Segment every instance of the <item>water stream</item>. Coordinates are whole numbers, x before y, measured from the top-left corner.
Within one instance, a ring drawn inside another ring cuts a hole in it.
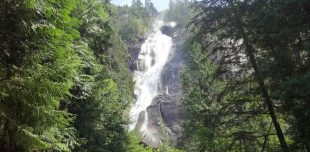
[[[151,105],[153,99],[159,94],[162,87],[161,84],[161,75],[164,66],[168,60],[169,55],[172,47],[172,38],[164,34],[160,31],[160,27],[164,25],[164,22],[160,21],[155,21],[153,28],[153,32],[149,35],[144,43],[141,48],[137,63],[137,69],[134,73],[135,88],[134,93],[136,97],[136,100],[130,112],[131,123],[129,126],[130,131],[136,128],[138,120],[139,115],[141,112],[145,112],[145,115],[142,126],[139,129],[142,134],[147,134],[148,130],[147,123],[148,120],[147,107]]]

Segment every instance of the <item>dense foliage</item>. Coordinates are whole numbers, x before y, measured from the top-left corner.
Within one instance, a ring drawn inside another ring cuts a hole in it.
[[[309,1],[301,0],[283,0],[279,1],[257,0],[248,1],[230,0],[206,0],[194,3],[198,15],[192,19],[192,29],[196,35],[189,45],[188,57],[189,61],[187,69],[183,76],[184,103],[188,111],[188,118],[186,133],[187,140],[185,148],[197,151],[309,151],[309,93],[309,66],[310,34],[309,29],[310,5]]]
[[[0,145],[1,151],[13,152],[34,151],[104,151],[125,151],[126,147],[127,134],[124,126],[127,120],[124,114],[128,105],[132,100],[132,80],[128,65],[128,55],[126,45],[117,34],[117,30],[111,26],[109,13],[110,9],[106,1],[90,0],[48,0],[44,1],[36,0],[17,0],[9,1],[3,0],[0,7],[0,43],[1,47],[0,60]]]
[[[194,3],[190,0],[170,0],[169,3],[169,7],[164,13],[164,19],[165,21],[169,21],[176,22],[182,26],[186,26],[190,21],[193,16],[193,12],[194,13],[191,8],[191,5]]]
[[[149,30],[152,24],[152,18],[157,15],[157,11],[154,7],[153,3],[149,1],[146,1],[145,7],[141,1],[142,0],[133,0],[131,6],[119,6],[115,8],[114,9],[115,16],[114,20],[114,24],[116,25],[119,30],[120,31],[118,31],[122,39],[127,43],[135,43],[139,41],[141,39],[145,37],[145,35]]]
[[[134,132],[130,132],[128,136],[129,137],[127,141],[127,147],[126,151],[129,152],[183,152],[179,150],[174,148],[175,147],[170,146],[170,143],[169,143],[167,138],[163,140],[163,142],[161,146],[156,149],[149,147],[141,142],[141,137],[140,137],[138,132],[136,131],[132,131]]]
[[[175,152],[179,151],[169,146],[169,140],[163,140],[162,146],[157,149],[153,149],[143,144],[136,132],[128,133],[126,129],[128,109],[132,102],[133,84],[128,65],[129,57],[127,47],[141,41],[150,28],[153,18],[159,14],[150,0],[145,0],[145,5],[139,0],[133,0],[131,6],[114,6],[107,0],[0,0],[0,152],[31,152],[35,151],[56,152],[124,152]],[[310,0],[211,0],[194,1],[184,0],[171,0],[169,9],[165,11],[164,20],[177,22],[182,26],[189,24],[195,36],[188,40],[186,45],[188,63],[182,76],[183,102],[187,112],[187,119],[184,125],[184,151],[197,151],[220,152],[225,151],[268,152],[281,151],[287,152],[296,151],[310,152],[310,106],[309,102],[310,92]],[[190,10],[191,5],[196,12]]]
[[[24,150],[31,151],[42,149],[51,149],[61,151],[69,151],[69,149],[78,145],[75,130],[69,125],[73,120],[73,116],[64,110],[59,109],[60,103],[70,96],[69,90],[73,85],[73,79],[77,76],[81,63],[77,56],[73,47],[73,43],[80,36],[77,30],[78,24],[76,19],[70,16],[77,3],[74,1],[57,1],[57,6],[54,1],[43,1],[37,2],[28,0],[24,1],[19,1],[1,1],[1,43],[1,80],[0,84],[1,130],[1,150],[8,151],[20,151]]]
[[[276,137],[275,130],[271,126],[271,120],[268,116],[268,112],[263,103],[261,103],[261,98],[257,93],[257,85],[253,81],[253,77],[240,77],[236,74],[219,72],[219,65],[213,62],[208,55],[202,49],[201,43],[194,42],[188,49],[188,58],[189,60],[187,70],[183,75],[184,98],[183,102],[188,112],[188,121],[185,127],[186,131],[185,137],[186,141],[185,147],[190,150],[197,151],[236,151],[240,150],[249,151],[258,151],[262,146],[269,151],[277,151],[279,146]]]

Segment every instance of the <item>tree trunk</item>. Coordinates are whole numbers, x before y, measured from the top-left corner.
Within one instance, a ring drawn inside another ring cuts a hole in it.
[[[297,119],[298,125],[299,128],[298,128],[301,132],[302,143],[304,144],[305,148],[306,151],[309,152],[310,152],[309,140],[308,139],[307,135],[305,133],[303,126],[301,126],[302,122],[299,122],[301,121]]]
[[[269,137],[272,126],[272,122],[271,122],[269,127],[268,132],[265,137],[263,145],[261,152],[264,152],[267,144],[268,138]]]
[[[259,85],[260,91],[264,101],[267,106],[269,112],[275,129],[282,149],[285,152],[289,152],[289,150],[283,133],[279,123],[274,109],[272,100],[270,98],[269,94],[267,90],[264,82],[264,78],[262,77],[257,65],[256,60],[254,55],[254,51],[251,46],[246,43],[248,42],[245,42],[246,46],[246,51],[248,58],[249,56],[249,61],[254,70],[255,74],[254,72],[255,78],[256,80]]]

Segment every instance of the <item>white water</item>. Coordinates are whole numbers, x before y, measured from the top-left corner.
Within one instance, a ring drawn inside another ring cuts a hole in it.
[[[161,85],[160,83],[162,70],[168,59],[171,50],[172,44],[172,38],[168,36],[161,33],[160,28],[164,23],[161,21],[155,21],[152,34],[150,34],[141,48],[137,63],[137,71],[135,71],[134,79],[135,83],[135,88],[134,92],[137,98],[135,103],[132,108],[130,112],[131,123],[129,126],[130,131],[134,129],[137,123],[139,115],[141,112],[145,111],[145,117],[142,125],[140,129],[139,127],[141,133],[146,134],[147,132],[147,127],[148,115],[146,111],[147,107],[151,105],[152,101],[159,93]]]

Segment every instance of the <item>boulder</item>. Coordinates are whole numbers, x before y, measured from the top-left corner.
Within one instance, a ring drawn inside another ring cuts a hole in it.
[[[154,104],[156,105],[152,105],[147,108],[148,119],[147,126],[148,124],[147,131],[144,135],[143,139],[143,143],[144,143],[154,148],[158,148],[161,144],[161,137],[162,133],[161,124],[161,119],[160,104]]]
[[[175,33],[174,27],[168,26],[162,26],[160,29],[162,33],[171,37],[174,37],[174,33]]]
[[[130,55],[129,66],[130,70],[133,71],[137,70],[137,67],[136,62],[139,56],[140,50],[142,49],[140,49],[142,45],[146,39],[146,36],[144,37],[139,38],[139,41],[137,43],[133,44],[127,44],[128,46],[128,50]]]

